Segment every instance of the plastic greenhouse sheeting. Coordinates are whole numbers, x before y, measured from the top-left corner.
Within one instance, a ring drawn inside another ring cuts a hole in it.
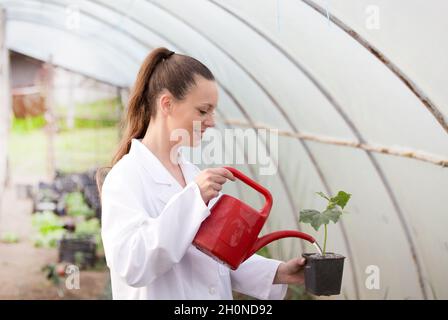
[[[448,193],[448,170],[438,162],[386,154],[329,142],[322,143],[303,138],[298,134],[303,133],[356,143],[427,154],[446,161],[448,157],[448,80],[447,1],[391,0],[191,0],[158,0],[12,1],[0,0],[7,13],[7,46],[11,49],[73,70],[121,87],[131,86],[141,61],[151,49],[160,46],[196,57],[210,67],[217,78],[220,94],[218,130],[234,127],[249,127],[258,124],[279,130],[278,153],[271,156],[278,167],[276,175],[260,175],[257,164],[237,167],[270,189],[274,196],[274,205],[265,231],[299,228],[314,235],[315,230],[298,224],[298,212],[305,208],[316,208],[324,204],[314,191],[333,194],[342,189],[354,194],[346,214],[338,224],[329,226],[329,249],[347,256],[341,299],[421,299],[448,298],[448,232],[448,210],[445,204]],[[272,244],[272,253],[277,258],[288,259],[298,255],[302,250],[313,251],[311,246],[293,239],[285,239]],[[229,188],[244,200],[260,206],[259,196],[233,183]],[[380,288],[368,288],[370,266],[377,266],[380,273]]]

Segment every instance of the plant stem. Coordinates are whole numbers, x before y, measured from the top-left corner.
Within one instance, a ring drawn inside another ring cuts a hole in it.
[[[326,252],[326,248],[327,234],[327,224],[325,224],[324,227],[324,241],[323,250],[323,254],[324,256]]]

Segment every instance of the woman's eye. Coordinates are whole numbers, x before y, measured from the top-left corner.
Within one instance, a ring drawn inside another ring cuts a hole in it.
[[[207,114],[207,112],[202,110],[199,110],[200,114],[203,115]]]

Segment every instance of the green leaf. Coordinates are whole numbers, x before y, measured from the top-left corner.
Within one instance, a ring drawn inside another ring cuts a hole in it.
[[[335,223],[337,223],[337,222],[342,214],[342,212],[340,209],[336,208],[331,208],[333,209],[328,209],[323,212],[323,214],[327,216],[329,219]]]
[[[75,234],[78,235],[82,236],[89,235],[95,235],[100,234],[101,230],[100,227],[100,223],[98,219],[97,218],[93,218],[86,221],[82,221],[76,225]]]
[[[78,216],[84,216],[87,218],[94,217],[95,213],[87,204],[84,199],[84,197],[81,192],[74,192],[66,194],[65,198],[67,211],[69,216],[77,217]]]
[[[339,206],[343,209],[345,207],[351,196],[352,195],[343,191],[339,191],[337,195],[329,200],[333,203]]]
[[[56,215],[50,211],[46,211],[41,213],[35,213],[32,217],[32,225],[36,232],[33,236],[34,240],[34,245],[38,247],[46,247],[53,248],[57,246],[57,242],[65,235],[66,231],[63,226],[64,225],[60,217]]]
[[[328,200],[327,208],[322,212],[312,209],[305,209],[300,211],[300,216],[299,221],[305,223],[309,223],[317,232],[321,225],[328,225],[332,221],[335,223],[337,223],[344,212],[343,210],[352,195],[343,191],[339,191],[338,194],[330,199],[322,192],[315,192],[320,196]]]
[[[327,209],[332,209],[336,207],[336,203],[330,201],[327,206]]]
[[[328,224],[330,220],[327,216],[320,212],[316,210],[310,209],[303,209],[305,210],[301,210],[300,215],[299,221],[302,222],[306,223],[310,223],[313,228],[317,231],[319,231],[318,230],[322,224]]]
[[[309,209],[305,209],[300,211],[300,216],[299,221],[305,223],[310,223],[313,221],[313,217],[316,215],[320,214],[320,212],[316,210]]]
[[[329,201],[332,201],[322,192],[316,192],[316,194],[317,194]]]
[[[328,217],[324,214],[322,213],[317,214],[319,215],[314,216],[313,220],[311,223],[312,226],[317,232],[320,227],[320,226],[324,224],[328,224],[330,221]]]

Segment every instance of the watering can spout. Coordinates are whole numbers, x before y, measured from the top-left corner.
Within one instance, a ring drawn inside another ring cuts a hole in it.
[[[257,239],[252,248],[248,253],[245,260],[254,254],[260,249],[270,243],[276,240],[289,237],[294,237],[303,239],[311,243],[315,243],[315,239],[310,235],[298,231],[292,230],[286,230],[282,231],[279,231],[271,233]]]

